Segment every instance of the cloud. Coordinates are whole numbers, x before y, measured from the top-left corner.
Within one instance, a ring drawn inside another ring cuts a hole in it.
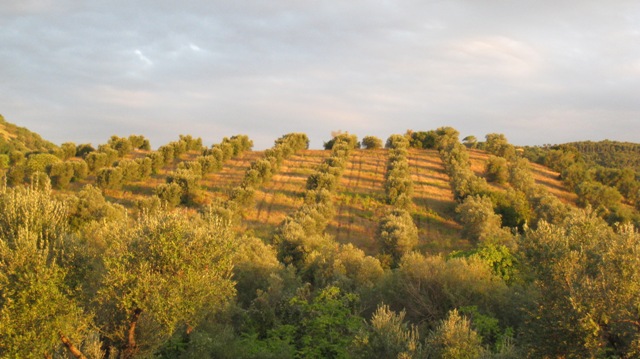
[[[149,66],[153,65],[153,62],[147,57],[139,50],[135,50],[134,52],[138,57],[143,64],[147,66]]]
[[[640,130],[640,105],[635,97],[640,90],[640,49],[631,45],[640,41],[640,5],[632,1],[601,2],[588,0],[579,2],[419,1],[370,2],[361,0],[342,2],[301,2],[297,1],[237,2],[186,1],[181,3],[150,1],[77,2],[69,0],[9,2],[0,3],[0,78],[1,113],[9,120],[31,128],[54,141],[103,141],[111,134],[144,133],[157,145],[174,139],[176,130],[214,140],[240,132],[259,139],[257,148],[265,148],[286,131],[308,131],[316,148],[336,129],[383,137],[412,128],[418,130],[454,124],[463,133],[482,137],[485,133],[504,132],[520,144],[559,142],[579,136],[596,139],[604,135],[627,140]]]

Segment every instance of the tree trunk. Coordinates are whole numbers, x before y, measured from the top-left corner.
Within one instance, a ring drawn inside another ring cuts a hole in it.
[[[69,339],[61,332],[59,332],[59,335],[62,341],[65,346],[74,357],[78,359],[87,359],[81,351],[77,349]]]
[[[139,308],[136,308],[133,313],[130,325],[128,332],[128,341],[124,351],[123,352],[123,358],[128,359],[133,357],[137,350],[137,345],[135,335],[135,331],[140,315],[143,311]]]

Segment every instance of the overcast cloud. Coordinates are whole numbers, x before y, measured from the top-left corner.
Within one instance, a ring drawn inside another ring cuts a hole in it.
[[[107,1],[23,0],[0,2],[0,113],[10,122],[24,126],[59,144],[66,141],[104,143],[110,135],[145,134],[155,147],[176,139],[178,134],[201,136],[207,145],[238,133],[248,134],[260,149],[269,147],[277,137],[289,132],[307,132],[315,149],[335,130],[382,137],[411,130],[428,130],[447,125],[457,128],[464,136],[501,132],[518,145],[606,139],[640,142],[640,1],[519,1],[497,0],[442,1],[229,1],[111,0]]]

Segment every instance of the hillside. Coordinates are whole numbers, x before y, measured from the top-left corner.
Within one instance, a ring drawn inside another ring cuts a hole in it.
[[[494,136],[482,150],[462,144],[455,129],[443,128],[426,133],[413,147],[407,135],[391,135],[387,141],[369,138],[361,144],[355,135],[340,133],[328,142],[327,150],[309,150],[307,134],[286,133],[265,150],[254,151],[247,135],[224,137],[219,143],[204,145],[201,139],[183,135],[153,151],[144,136],[113,137],[96,148],[66,143],[51,153],[11,151],[0,170],[6,186],[0,186],[0,282],[9,301],[0,302],[0,356],[11,351],[22,337],[39,338],[46,332],[49,340],[30,339],[15,357],[26,357],[35,342],[40,352],[72,350],[89,354],[84,357],[106,357],[102,348],[109,347],[132,353],[112,357],[221,357],[226,358],[307,357],[309,348],[323,347],[313,357],[377,358],[387,329],[400,335],[399,347],[412,357],[424,357],[452,330],[473,337],[477,351],[511,359],[538,350],[538,334],[567,321],[565,337],[573,336],[578,317],[585,306],[610,316],[610,308],[626,308],[617,315],[626,323],[634,318],[640,289],[626,285],[638,277],[639,264],[637,231],[627,224],[639,224],[640,218],[630,196],[638,185],[634,176],[618,176],[616,189],[588,177],[591,170],[568,152],[554,152],[554,166],[566,162],[572,170],[559,173],[525,159],[501,136]],[[545,348],[555,345],[556,335],[545,340]],[[625,171],[607,171],[608,175],[624,175]]]
[[[23,127],[20,127],[5,121],[4,117],[0,114],[0,154],[7,154],[12,151],[29,152],[43,152],[54,151],[58,147],[50,142],[45,140],[39,135]]]
[[[370,255],[376,255],[381,250],[376,240],[379,221],[390,206],[386,204],[384,183],[387,170],[388,149],[369,150],[356,149],[349,157],[333,197],[336,214],[328,223],[326,233],[342,244],[351,243]],[[450,181],[438,152],[431,149],[411,149],[407,157],[413,190],[410,212],[418,231],[418,248],[426,252],[441,253],[470,248],[470,243],[462,234],[462,224],[457,220],[456,208],[458,204],[454,199]],[[283,161],[281,167],[270,179],[256,189],[252,202],[243,210],[240,225],[243,231],[268,241],[273,237],[282,221],[303,205],[307,179],[329,155],[329,150],[304,150]],[[188,208],[197,209],[211,204],[228,202],[235,188],[241,185],[248,169],[265,155],[264,151],[248,150],[230,158],[216,171],[203,175],[197,179],[197,195]],[[104,188],[103,193],[107,199],[133,210],[147,199],[155,197],[155,192],[181,168],[202,158],[200,150],[186,150],[171,161],[159,167],[156,172],[147,177],[124,182],[120,188]],[[565,189],[558,174],[538,164],[531,164],[531,171],[537,183],[567,204],[576,204],[576,195]],[[470,149],[470,166],[475,175],[484,178],[486,162],[489,156],[487,152]],[[85,177],[74,180],[61,193],[72,194],[79,191],[86,185],[99,185],[97,173],[90,173]],[[161,152],[162,148],[157,151],[143,150],[134,148],[114,163],[140,161],[152,157],[154,152]],[[508,186],[489,184],[494,191],[503,192]],[[83,162],[81,157],[69,159]],[[41,138],[33,133],[32,138]]]
[[[636,143],[612,141],[607,140],[596,142],[586,141],[566,143],[562,146],[568,146],[576,149],[582,156],[587,163],[594,165],[598,165],[610,168],[622,168],[629,167],[640,173],[640,144]]]

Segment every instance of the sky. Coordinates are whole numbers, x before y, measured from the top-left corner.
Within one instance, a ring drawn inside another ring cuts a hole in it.
[[[8,122],[26,127],[53,142],[105,143],[111,135],[143,134],[156,147],[177,139],[180,133],[201,137],[206,145],[217,143],[225,136],[248,134],[258,149],[269,148],[279,136],[291,132],[307,132],[313,148],[320,148],[333,131],[346,131],[362,137],[372,135],[385,139],[392,134],[454,126],[462,135],[482,138],[489,133],[503,133],[515,145],[555,144],[579,140],[611,140],[640,142],[640,1],[457,0],[337,1],[272,0],[268,1],[152,0],[1,0],[0,5],[0,112]]]

